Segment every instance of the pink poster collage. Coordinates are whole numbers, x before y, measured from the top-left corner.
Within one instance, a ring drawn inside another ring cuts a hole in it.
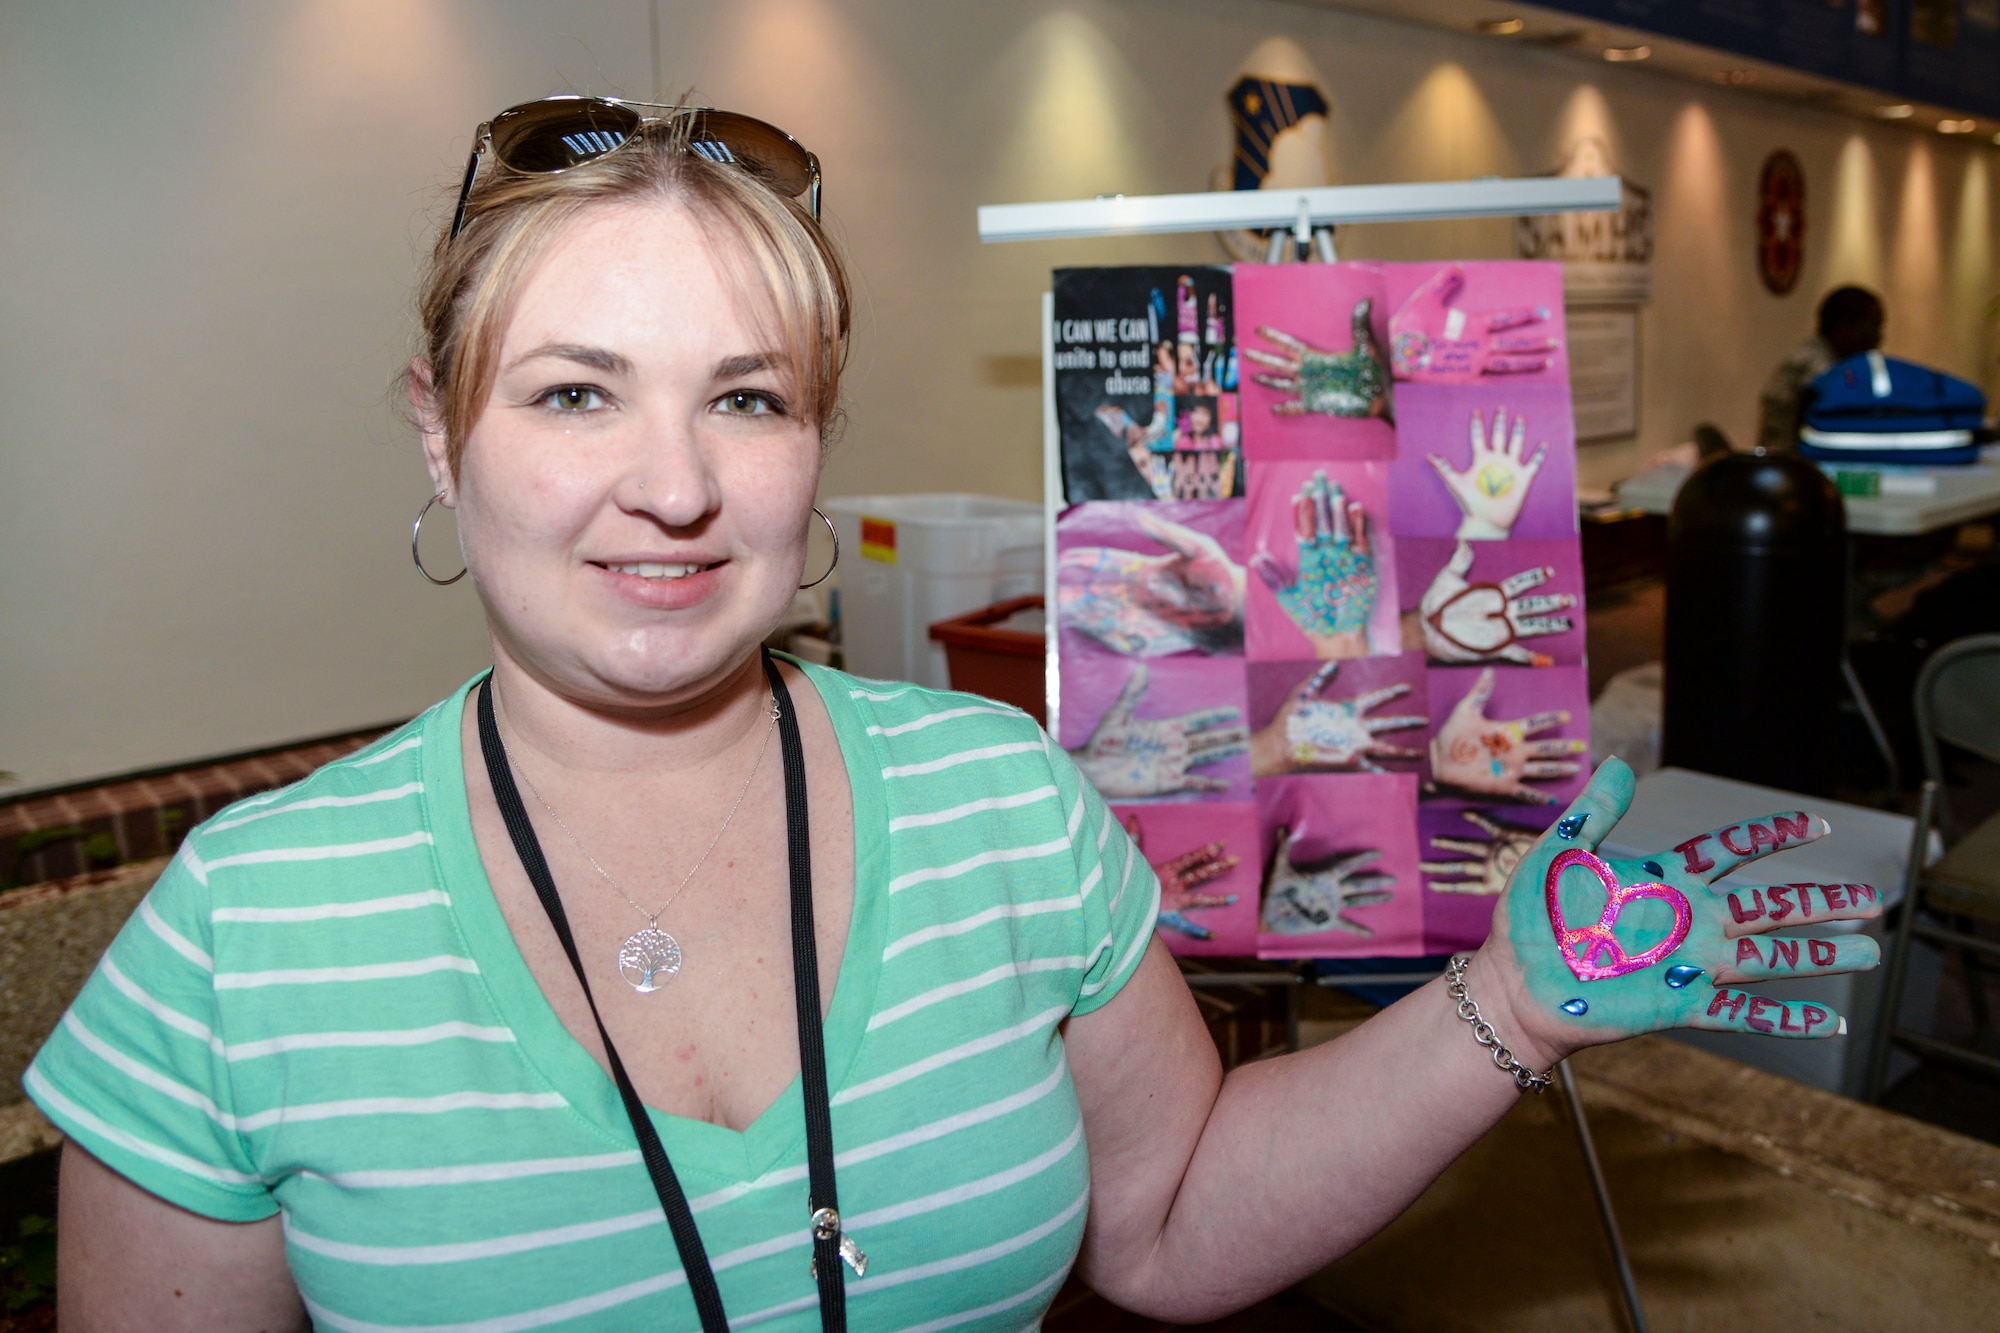
[[[1055,273],[1054,361],[1065,502],[1057,521],[1059,740],[1111,805],[1163,882],[1159,932],[1176,954],[1283,959],[1415,957],[1475,947],[1487,934],[1500,888],[1529,845],[1583,787],[1588,763],[1584,612],[1560,265],[1522,261],[1077,268]]]

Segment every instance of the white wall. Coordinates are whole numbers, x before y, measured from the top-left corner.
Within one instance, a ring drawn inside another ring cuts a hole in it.
[[[0,763],[31,787],[358,726],[415,711],[482,664],[485,648],[468,588],[429,589],[407,567],[403,537],[425,491],[412,440],[386,403],[386,385],[406,351],[414,256],[449,199],[474,122],[505,104],[557,89],[650,93],[649,25],[657,18],[659,82],[786,125],[824,159],[829,217],[856,267],[861,304],[847,439],[830,460],[824,494],[961,489],[1032,498],[1040,493],[1038,295],[1054,265],[1219,259],[1207,236],[981,247],[973,209],[988,202],[1204,188],[1229,149],[1221,94],[1261,41],[1287,39],[1333,97],[1333,164],[1346,182],[1545,172],[1578,132],[1606,137],[1630,177],[1652,188],[1657,222],[1654,299],[1644,318],[1641,435],[1584,449],[1583,480],[1607,482],[1708,418],[1747,442],[1767,369],[1807,332],[1818,293],[1841,280],[1868,281],[1889,298],[1889,349],[1993,382],[1993,150],[1537,50],[1273,0],[822,0],[648,1],[282,0],[154,4],[44,0],[0,12],[0,392],[11,408],[0,431]],[[1807,273],[1786,299],[1762,291],[1752,258],[1756,170],[1778,145],[1800,154],[1810,186]],[[1510,254],[1509,222],[1353,230],[1341,242],[1350,257]]]
[[[577,3],[329,0],[265,3],[45,0],[0,10],[0,536],[0,765],[32,787],[264,745],[410,715],[480,665],[485,638],[468,588],[430,589],[409,569],[406,534],[426,489],[414,442],[389,405],[389,381],[406,354],[415,255],[448,199],[478,119],[517,98],[572,83],[649,85],[646,0]]]

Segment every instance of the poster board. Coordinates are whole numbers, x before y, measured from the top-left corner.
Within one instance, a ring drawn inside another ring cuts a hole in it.
[[[1559,264],[1528,261],[1469,261],[1059,269],[1045,303],[1045,418],[1050,529],[1050,728],[1130,831],[1163,880],[1161,935],[1176,953],[1279,958],[1426,956],[1478,945],[1508,871],[1586,780],[1588,704],[1575,491],[1575,436]]]

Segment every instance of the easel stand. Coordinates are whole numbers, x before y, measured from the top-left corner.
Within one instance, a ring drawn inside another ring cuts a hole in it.
[[[1334,227],[1364,223],[1542,215],[1576,211],[1616,211],[1623,187],[1618,177],[1551,177],[1287,190],[1236,191],[983,206],[978,210],[981,239],[993,242],[1270,229],[1265,262],[1337,262]],[[1299,1049],[1299,999],[1306,985],[1362,988],[1426,984],[1439,974],[1427,971],[1313,976],[1303,964],[1234,972],[1183,972],[1190,988],[1281,987],[1286,993],[1287,1050]],[[1634,1333],[1647,1333],[1647,1326],[1581,1099],[1566,1062],[1558,1067],[1565,1099],[1611,1255],[1622,1301]],[[1063,496],[1053,357],[1053,296],[1043,294],[1045,543],[1046,605],[1057,607],[1055,524]],[[1047,671],[1047,730],[1058,733],[1060,701],[1059,636],[1051,632]]]

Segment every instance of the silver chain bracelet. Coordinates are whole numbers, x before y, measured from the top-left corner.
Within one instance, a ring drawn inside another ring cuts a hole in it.
[[[1520,1063],[1498,1037],[1492,1026],[1483,1019],[1476,1003],[1466,991],[1465,972],[1472,955],[1461,954],[1452,956],[1447,971],[1447,993],[1455,1002],[1458,1016],[1472,1025],[1474,1038],[1479,1045],[1490,1050],[1494,1062],[1502,1071],[1510,1074],[1520,1089],[1540,1094],[1551,1085],[1557,1072],[1554,1067],[1545,1073],[1536,1073]]]

